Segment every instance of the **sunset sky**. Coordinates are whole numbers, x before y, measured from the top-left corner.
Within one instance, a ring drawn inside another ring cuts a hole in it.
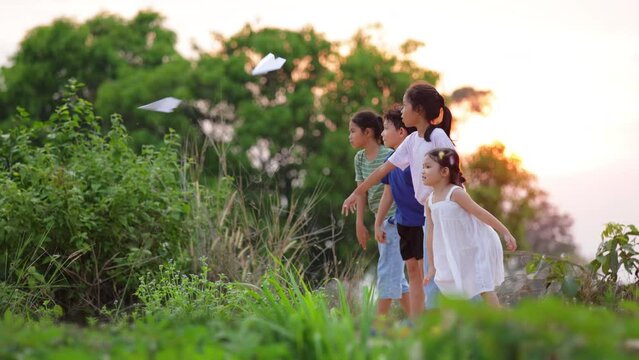
[[[203,49],[213,48],[212,31],[231,36],[248,22],[256,26],[272,26],[295,29],[310,24],[332,40],[348,40],[358,28],[379,22],[383,29],[373,32],[376,43],[394,52],[408,38],[423,41],[426,45],[413,56],[419,64],[441,73],[440,91],[449,93],[462,85],[491,90],[494,94],[492,109],[486,118],[471,118],[460,125],[454,139],[462,153],[470,153],[479,145],[499,140],[504,143],[509,151],[520,156],[525,167],[538,176],[540,186],[550,193],[552,202],[575,219],[573,232],[582,254],[590,258],[595,252],[604,223],[611,221],[639,225],[639,39],[639,0],[547,0],[525,1],[487,0],[351,2],[327,0],[317,2],[291,1],[112,0],[107,1],[67,0],[0,0],[0,65],[6,65],[27,31],[35,26],[49,24],[55,17],[66,16],[82,21],[104,10],[131,18],[138,10],[151,8],[166,15],[166,26],[178,33],[178,49],[187,56],[192,55],[190,43],[195,42]]]

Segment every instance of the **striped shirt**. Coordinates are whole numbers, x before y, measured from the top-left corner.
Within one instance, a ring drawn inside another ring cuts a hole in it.
[[[376,158],[371,161],[368,160],[363,149],[357,152],[354,159],[355,169],[355,182],[362,182],[377,168],[382,165],[385,161],[393,152],[393,150],[382,145],[379,149]],[[383,182],[378,184],[374,185],[367,191],[368,195],[368,204],[371,211],[372,211],[375,215],[379,207],[379,203],[383,194],[384,188]],[[394,215],[395,209],[395,204],[393,203],[387,214],[387,218]]]

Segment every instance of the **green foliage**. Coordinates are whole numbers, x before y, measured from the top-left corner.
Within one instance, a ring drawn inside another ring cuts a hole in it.
[[[316,266],[330,269],[360,253],[354,238],[354,218],[343,219],[335,211],[355,185],[352,161],[354,153],[347,140],[349,118],[360,108],[370,108],[379,112],[389,105],[400,101],[406,88],[415,80],[425,80],[436,85],[440,75],[411,61],[411,54],[424,44],[409,39],[401,47],[401,55],[393,54],[376,45],[366,29],[359,31],[346,43],[332,42],[310,27],[295,31],[273,28],[256,29],[248,25],[231,37],[217,36],[219,51],[200,52],[197,58],[187,61],[175,51],[175,34],[163,26],[163,17],[158,13],[143,11],[130,20],[107,14],[100,14],[82,24],[62,18],[47,26],[38,27],[26,36],[11,65],[2,68],[0,78],[0,128],[29,124],[37,132],[32,136],[11,130],[13,143],[30,142],[34,145],[51,144],[54,154],[66,154],[61,145],[67,141],[61,133],[57,141],[47,137],[48,125],[40,121],[49,117],[57,100],[64,96],[63,83],[72,76],[88,85],[80,90],[84,98],[96,102],[96,112],[82,116],[108,119],[110,113],[123,114],[118,123],[127,127],[126,142],[140,154],[148,144],[164,147],[164,136],[172,127],[184,142],[199,144],[203,139],[196,122],[206,119],[233,130],[229,140],[209,139],[217,142],[213,156],[202,157],[202,175],[195,188],[184,185],[192,196],[182,202],[189,224],[198,224],[188,234],[188,253],[196,272],[198,258],[216,259],[210,266],[232,269],[228,254],[238,253],[232,246],[248,249],[267,243],[254,236],[265,225],[254,222],[245,232],[223,229],[219,221],[206,224],[205,216],[213,217],[218,213],[204,208],[199,215],[185,210],[195,208],[200,185],[218,187],[217,175],[231,175],[246,183],[258,184],[242,194],[247,205],[263,196],[270,198],[284,196],[283,209],[294,202],[294,193],[300,189],[303,197],[322,189],[323,195],[314,205],[317,215],[313,221],[305,223],[304,230],[316,234],[332,228],[330,243],[340,245],[331,257],[321,257],[322,247],[302,255],[327,261]],[[525,247],[526,225],[547,209],[533,204],[543,193],[531,185],[532,177],[515,166],[513,173],[503,150],[478,154],[477,173],[494,174],[498,183],[481,182],[470,189],[480,202],[506,223]],[[186,106],[169,115],[138,110],[137,106],[169,95],[184,99]],[[282,70],[258,77],[250,76],[250,69],[269,51],[288,59]],[[229,278],[245,280],[247,272],[260,276],[265,267],[248,271],[256,262],[251,260],[250,265],[234,268]],[[25,154],[12,145],[7,165]],[[562,217],[554,217],[555,222],[536,221],[536,227],[553,228]],[[21,106],[17,122],[7,121],[15,106]],[[478,95],[467,88],[450,100]],[[54,169],[65,184],[71,173]],[[557,251],[570,251],[570,244],[564,244]],[[93,124],[70,125],[85,130]],[[369,247],[368,258],[373,259],[375,247]],[[211,209],[217,209],[219,198],[215,198]],[[95,120],[99,128],[111,126]]]
[[[222,49],[218,57],[243,64],[238,70],[239,74],[232,73],[230,80],[238,79],[235,87],[243,87],[245,92],[235,91],[227,95],[223,92],[224,100],[234,105],[236,119],[233,124],[237,135],[232,144],[237,147],[237,155],[230,154],[231,173],[237,173],[239,166],[256,175],[267,184],[276,184],[280,193],[290,200],[295,181],[301,179],[308,160],[317,153],[317,142],[330,130],[316,118],[321,109],[316,106],[317,94],[322,88],[319,81],[329,73],[327,66],[334,54],[331,42],[311,28],[294,31],[272,28],[255,30],[246,25],[239,33],[227,39],[220,38]],[[271,52],[288,59],[281,71],[258,77],[248,76],[248,70],[263,56]],[[264,156],[251,158],[247,155],[252,147],[262,144]],[[216,93],[225,90],[217,86],[212,86]],[[232,84],[225,84],[229,89]]]
[[[180,57],[175,49],[176,37],[175,33],[162,27],[163,18],[159,13],[142,11],[129,21],[115,15],[100,14],[81,25],[64,18],[56,20],[50,25],[37,27],[31,30],[21,43],[19,51],[12,58],[13,66],[1,68],[1,77],[8,91],[2,92],[5,104],[0,110],[0,119],[6,119],[17,106],[21,106],[38,118],[46,119],[53,110],[53,103],[62,97],[65,83],[70,78],[75,78],[88,85],[82,90],[82,95],[92,101],[95,99],[99,86],[106,82],[126,75],[136,70],[152,68]]]
[[[336,51],[342,44],[330,41],[310,27],[295,31],[272,28],[255,29],[248,25],[229,38],[217,36],[221,50],[210,53],[201,52],[196,60],[188,61],[180,57],[174,47],[176,34],[164,28],[162,15],[143,11],[130,20],[102,13],[80,25],[64,18],[33,30],[24,40],[11,65],[2,69],[5,89],[0,89],[0,121],[7,119],[11,110],[21,105],[38,119],[48,117],[66,79],[73,76],[88,85],[83,90],[83,96],[96,103],[97,113],[105,118],[112,113],[123,114],[133,147],[137,150],[148,144],[160,145],[164,134],[172,127],[185,140],[198,131],[196,121],[206,119],[232,127],[235,135],[229,144],[224,162],[229,168],[220,169],[217,156],[208,156],[205,175],[210,176],[223,170],[225,174],[247,174],[269,189],[272,185],[290,201],[294,189],[301,188],[307,193],[313,193],[320,185],[327,195],[318,204],[320,228],[333,224],[334,209],[355,185],[340,180],[354,177],[352,166],[335,166],[335,164],[352,164],[353,151],[347,141],[348,118],[361,107],[370,107],[379,112],[386,106],[400,101],[404,91],[411,82],[418,79],[436,83],[439,75],[417,65],[408,56],[423,44],[408,40],[399,57],[376,47],[365,30],[358,32],[349,43],[350,53],[342,56]],[[184,99],[187,105],[181,111],[168,115],[137,110],[138,106],[168,95]],[[288,59],[281,71],[258,77],[250,76],[250,70],[268,51]],[[251,159],[248,155],[258,144],[263,146],[264,156]],[[346,227],[346,238],[353,234],[352,220]]]
[[[9,311],[16,313],[39,316],[51,309],[56,309],[56,317],[62,314],[62,309],[55,303],[54,292],[57,288],[64,287],[61,271],[63,266],[57,261],[49,261],[46,267],[40,265],[50,259],[43,246],[46,240],[46,235],[35,238],[33,234],[29,234],[28,237],[21,238],[11,255],[8,248],[1,254],[3,258],[0,262],[4,266],[0,270],[0,311]],[[59,260],[59,256],[52,259]]]
[[[530,245],[526,240],[526,224],[535,218],[535,201],[543,192],[535,185],[535,176],[524,169],[521,165],[521,161],[516,157],[507,155],[503,144],[496,143],[491,145],[483,145],[466,159],[464,169],[465,176],[468,180],[468,191],[474,200],[496,217],[502,221],[519,242],[518,247],[522,249],[529,249]]]
[[[193,134],[194,129],[190,119],[184,114],[177,112],[171,115],[138,109],[137,106],[155,101],[165,96],[171,96],[179,98],[190,98],[191,94],[187,83],[190,78],[191,71],[191,64],[185,60],[177,60],[148,69],[142,69],[131,73],[126,76],[101,84],[95,103],[96,111],[100,116],[107,117],[111,114],[117,113],[127,120],[125,124],[130,137],[130,143],[138,152],[145,144],[162,145],[162,135],[168,133],[169,129],[173,129],[183,138]]]
[[[368,349],[356,346],[357,343],[366,343],[370,336],[374,315],[374,303],[371,293],[367,290],[362,302],[358,309],[351,308],[343,287],[338,281],[332,279],[331,284],[337,286],[327,286],[325,291],[315,291],[302,279],[301,274],[294,269],[285,270],[280,264],[276,270],[267,272],[262,278],[258,289],[247,289],[252,301],[246,303],[244,312],[245,318],[239,324],[241,328],[247,329],[251,332],[262,334],[260,341],[266,344],[280,344],[284,345],[290,358],[337,359],[363,356],[369,353]]]
[[[0,135],[1,162],[0,181],[0,269],[5,270],[2,280],[33,287],[23,275],[25,267],[33,274],[33,281],[47,282],[43,274],[62,271],[65,287],[49,290],[57,303],[79,312],[130,297],[137,276],[161,259],[182,258],[186,234],[183,223],[190,210],[180,186],[178,162],[179,139],[175,133],[169,133],[162,147],[144,147],[139,155],[128,146],[129,138],[119,116],[112,116],[110,129],[104,135],[90,103],[76,96],[78,84],[71,82],[64,100],[47,122],[38,127],[16,127]],[[29,256],[38,258],[31,261],[24,260]]]
[[[637,354],[636,340],[639,336],[639,308],[635,302],[623,302],[619,314],[605,309],[566,304],[558,299],[524,302],[509,311],[491,309],[480,303],[443,301],[441,310],[428,312],[410,328],[397,324],[389,324],[372,336],[374,309],[366,299],[361,313],[354,312],[346,300],[342,286],[338,286],[337,302],[328,302],[328,293],[313,291],[292,271],[277,271],[266,274],[258,290],[239,286],[231,299],[239,304],[230,311],[224,283],[207,284],[203,277],[184,277],[165,267],[163,285],[147,288],[146,293],[153,299],[145,303],[153,310],[129,323],[94,325],[84,328],[66,324],[55,325],[48,321],[26,321],[7,312],[0,322],[0,358],[61,357],[94,358],[96,354],[117,358],[166,357],[208,358],[351,359],[387,358],[400,359],[430,358],[461,359],[589,359],[594,358],[617,359],[633,359]],[[175,305],[180,309],[180,318],[160,304]],[[185,296],[172,289],[173,285],[183,287]],[[193,316],[189,318],[187,309],[192,309]],[[191,308],[185,301],[193,302]]]
[[[200,274],[184,274],[178,271],[173,261],[159,267],[159,272],[155,273],[149,272],[140,278],[140,283],[135,293],[140,302],[141,310],[147,316],[156,318],[160,320],[176,320],[185,319],[192,321],[199,319],[210,319],[214,313],[215,318],[221,320],[229,320],[235,311],[243,306],[247,296],[243,296],[242,287],[238,284],[226,282],[224,277],[215,281],[208,281],[209,268],[203,260]]]
[[[602,241],[595,258],[586,266],[579,265],[565,257],[557,257],[541,254],[532,254],[525,268],[527,274],[537,279],[543,280],[546,291],[545,294],[562,294],[565,298],[587,304],[603,305],[613,309],[618,309],[623,301],[636,301],[639,296],[636,286],[639,282],[637,242],[636,237],[638,233],[635,225],[624,225],[610,222],[602,233]],[[618,277],[625,272],[629,277]]]
[[[622,316],[603,309],[594,309],[578,305],[567,305],[558,299],[545,299],[541,301],[532,301],[524,302],[511,311],[502,311],[480,308],[475,304],[465,302],[449,305],[453,311],[445,310],[427,318],[420,331],[423,355],[434,354],[442,358],[505,359],[520,358],[543,359],[547,358],[570,359],[589,359],[593,358],[624,359],[633,357],[631,347],[624,349],[624,345],[627,340],[636,338],[639,329],[634,323],[639,315],[637,305],[629,302],[624,304],[628,312]]]
[[[468,191],[475,201],[503,222],[517,239],[519,248],[555,257],[574,257],[576,248],[571,234],[572,218],[568,215],[559,211],[556,206],[549,202],[547,193],[538,186],[535,175],[527,171],[522,167],[520,159],[515,156],[507,154],[505,146],[499,142],[489,145],[483,145],[465,159],[463,171],[468,181]]]
[[[616,284],[618,277],[619,271],[623,269],[632,276],[635,283],[639,284],[639,243],[637,239],[639,235],[639,229],[634,225],[626,225],[615,223],[608,223],[605,229],[602,233],[602,242],[599,247],[596,254],[596,258],[590,262],[590,266],[594,272],[601,270],[605,280]]]
[[[186,225],[189,235],[188,252],[192,260],[204,258],[214,276],[221,274],[233,281],[257,283],[265,272],[274,267],[280,265],[285,269],[296,267],[304,269],[305,275],[318,281],[338,273],[335,268],[325,267],[325,259],[336,253],[334,243],[330,241],[332,227],[319,228],[316,224],[316,207],[322,195],[317,192],[304,197],[294,191],[289,201],[278,194],[277,189],[269,188],[262,188],[257,191],[246,191],[247,187],[255,185],[250,182],[246,185],[236,184],[240,181],[224,176],[214,183],[206,187],[199,183],[205,151],[201,151],[188,159],[186,170],[193,181],[193,191],[188,203],[192,211]],[[193,261],[192,271],[197,273],[199,264]]]
[[[286,204],[274,191],[246,195],[229,177],[220,178],[206,187],[199,183],[207,142],[200,153],[179,157],[179,139],[171,130],[160,147],[144,146],[138,155],[129,145],[130,139],[119,115],[113,115],[111,128],[104,134],[90,103],[76,96],[80,84],[71,82],[63,103],[48,122],[30,122],[26,111],[19,114],[27,126],[16,127],[6,134],[1,134],[2,186],[0,217],[1,262],[6,289],[2,309],[26,313],[35,312],[44,301],[62,305],[70,317],[99,311],[110,317],[130,305],[141,274],[160,263],[175,259],[179,269],[191,263],[193,273],[198,271],[197,259],[202,258],[211,265],[210,276],[221,278],[226,276],[236,281],[256,282],[266,270],[281,262],[283,267],[298,266],[318,280],[337,271],[319,264],[335,247],[324,245],[329,228],[316,228],[312,214],[321,196],[318,192],[301,199],[294,194]]]
[[[572,262],[565,258],[561,257],[557,257],[541,254],[533,254],[532,258],[527,264],[525,270],[528,275],[534,274],[543,278],[547,294],[551,294],[555,291],[559,291],[564,296],[569,299],[575,299],[580,293],[584,278],[591,275],[581,266]],[[543,276],[539,273],[545,273]]]

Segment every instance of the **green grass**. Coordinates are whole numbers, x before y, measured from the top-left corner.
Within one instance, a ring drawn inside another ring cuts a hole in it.
[[[631,359],[639,355],[635,342],[639,339],[639,304],[623,301],[619,311],[569,304],[558,298],[522,302],[516,308],[500,311],[475,303],[444,301],[442,309],[426,314],[411,328],[392,322],[375,322],[373,302],[368,295],[355,310],[347,300],[340,285],[335,296],[323,291],[312,291],[293,271],[271,272],[263,278],[259,287],[236,283],[211,282],[199,277],[177,276],[169,270],[157,275],[155,288],[146,288],[148,299],[130,316],[102,324],[95,322],[86,327],[70,324],[59,324],[48,320],[28,321],[7,312],[0,323],[0,358],[63,358],[67,359],[104,358],[162,359],[166,358],[295,359],[415,359],[425,358],[456,359]],[[181,291],[165,291],[164,287],[174,287]],[[173,279],[173,283],[161,283],[162,279]],[[163,295],[151,299],[159,291]]]

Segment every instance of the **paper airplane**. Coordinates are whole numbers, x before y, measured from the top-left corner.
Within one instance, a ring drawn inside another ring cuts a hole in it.
[[[270,53],[260,60],[260,61],[252,71],[252,75],[262,75],[272,71],[280,69],[286,61],[286,59],[280,57],[276,58],[272,53]]]
[[[170,97],[166,97],[162,99],[139,107],[137,108],[141,109],[160,112],[167,113],[173,112],[173,110],[183,101],[176,98]]]

